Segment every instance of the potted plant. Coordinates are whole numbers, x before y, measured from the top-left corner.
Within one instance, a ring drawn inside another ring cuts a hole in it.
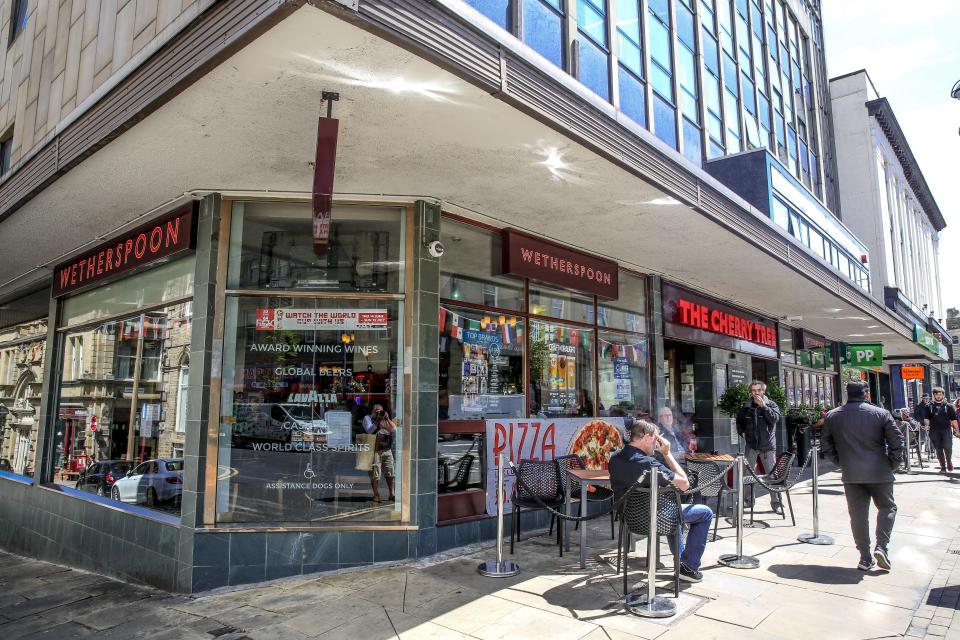
[[[735,418],[740,409],[749,401],[750,395],[749,387],[743,383],[738,383],[729,386],[719,399],[718,406],[722,413],[732,418]]]

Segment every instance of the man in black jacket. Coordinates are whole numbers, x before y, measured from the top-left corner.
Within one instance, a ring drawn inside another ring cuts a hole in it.
[[[945,401],[945,393],[942,387],[933,387],[934,401],[926,409],[923,424],[928,431],[930,440],[936,453],[942,475],[953,471],[952,456],[952,439],[958,430],[957,416],[953,406]]]
[[[776,460],[776,431],[781,415],[779,407],[765,396],[766,384],[755,380],[750,385],[751,398],[745,406],[740,409],[736,417],[738,433],[744,438],[747,446],[746,457],[747,464],[754,466],[759,455],[765,473],[773,472]],[[783,513],[778,492],[771,492],[771,508],[776,513]]]
[[[866,382],[852,381],[846,386],[848,399],[846,404],[827,413],[822,436],[822,449],[825,456],[841,467],[845,493],[853,536],[861,558],[857,568],[867,571],[877,565],[884,570],[891,570],[888,547],[897,511],[893,489],[894,478],[893,471],[900,465],[903,454],[903,438],[890,413],[884,409],[870,404]],[[870,552],[871,544],[868,517],[871,498],[878,511],[876,530],[876,545],[872,558]]]

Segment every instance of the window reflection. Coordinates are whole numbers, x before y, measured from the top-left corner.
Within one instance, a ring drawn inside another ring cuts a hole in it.
[[[597,416],[594,395],[594,331],[550,322],[531,321],[530,351],[528,356],[530,369],[530,416],[558,417]]]

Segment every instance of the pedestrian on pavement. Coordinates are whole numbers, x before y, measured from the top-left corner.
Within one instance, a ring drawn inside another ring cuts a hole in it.
[[[619,499],[649,468],[657,470],[680,491],[686,491],[689,487],[687,476],[672,454],[670,442],[657,434],[658,427],[649,421],[637,419],[630,429],[628,443],[611,457],[608,467],[615,499]],[[700,582],[703,576],[699,570],[714,512],[707,506],[702,504],[682,505],[681,518],[688,529],[685,541],[682,536],[680,543],[680,579],[690,582]],[[671,535],[668,539],[672,553],[678,554]],[[661,455],[665,464],[653,457],[657,452]]]
[[[755,466],[757,458],[760,458],[763,468],[763,473],[771,473],[774,469],[776,461],[776,431],[781,415],[778,405],[765,396],[766,383],[755,380],[749,386],[751,397],[736,415],[736,424],[739,435],[744,438],[747,445],[746,460],[751,467]],[[782,515],[782,506],[778,492],[770,492],[772,512]]]
[[[934,400],[926,410],[924,424],[929,430],[929,437],[936,453],[942,474],[953,471],[952,458],[952,437],[958,432],[957,414],[952,405],[946,402],[944,389],[936,386],[933,390]]]
[[[877,565],[888,572],[891,568],[888,549],[897,511],[893,488],[894,479],[893,470],[900,466],[903,454],[903,438],[890,413],[869,403],[869,390],[864,381],[852,381],[846,387],[848,400],[844,405],[829,412],[826,418],[822,436],[822,450],[826,457],[842,468],[842,477],[853,537],[860,554],[859,570],[868,571]],[[878,511],[876,527],[876,546],[871,558],[870,551],[871,544],[868,517],[871,498]]]

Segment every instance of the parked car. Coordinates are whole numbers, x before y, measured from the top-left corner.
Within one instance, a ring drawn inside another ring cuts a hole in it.
[[[142,504],[152,508],[162,503],[179,501],[182,494],[183,472],[183,459],[157,459],[143,462],[114,483],[111,490],[111,497],[115,500],[133,504]]]
[[[0,458],[0,471],[13,472],[13,467],[9,460],[5,458]]]
[[[122,478],[132,469],[132,462],[124,460],[112,460],[93,463],[83,470],[78,477],[76,488],[80,490],[91,492],[101,496],[110,496],[112,487],[117,480]]]

